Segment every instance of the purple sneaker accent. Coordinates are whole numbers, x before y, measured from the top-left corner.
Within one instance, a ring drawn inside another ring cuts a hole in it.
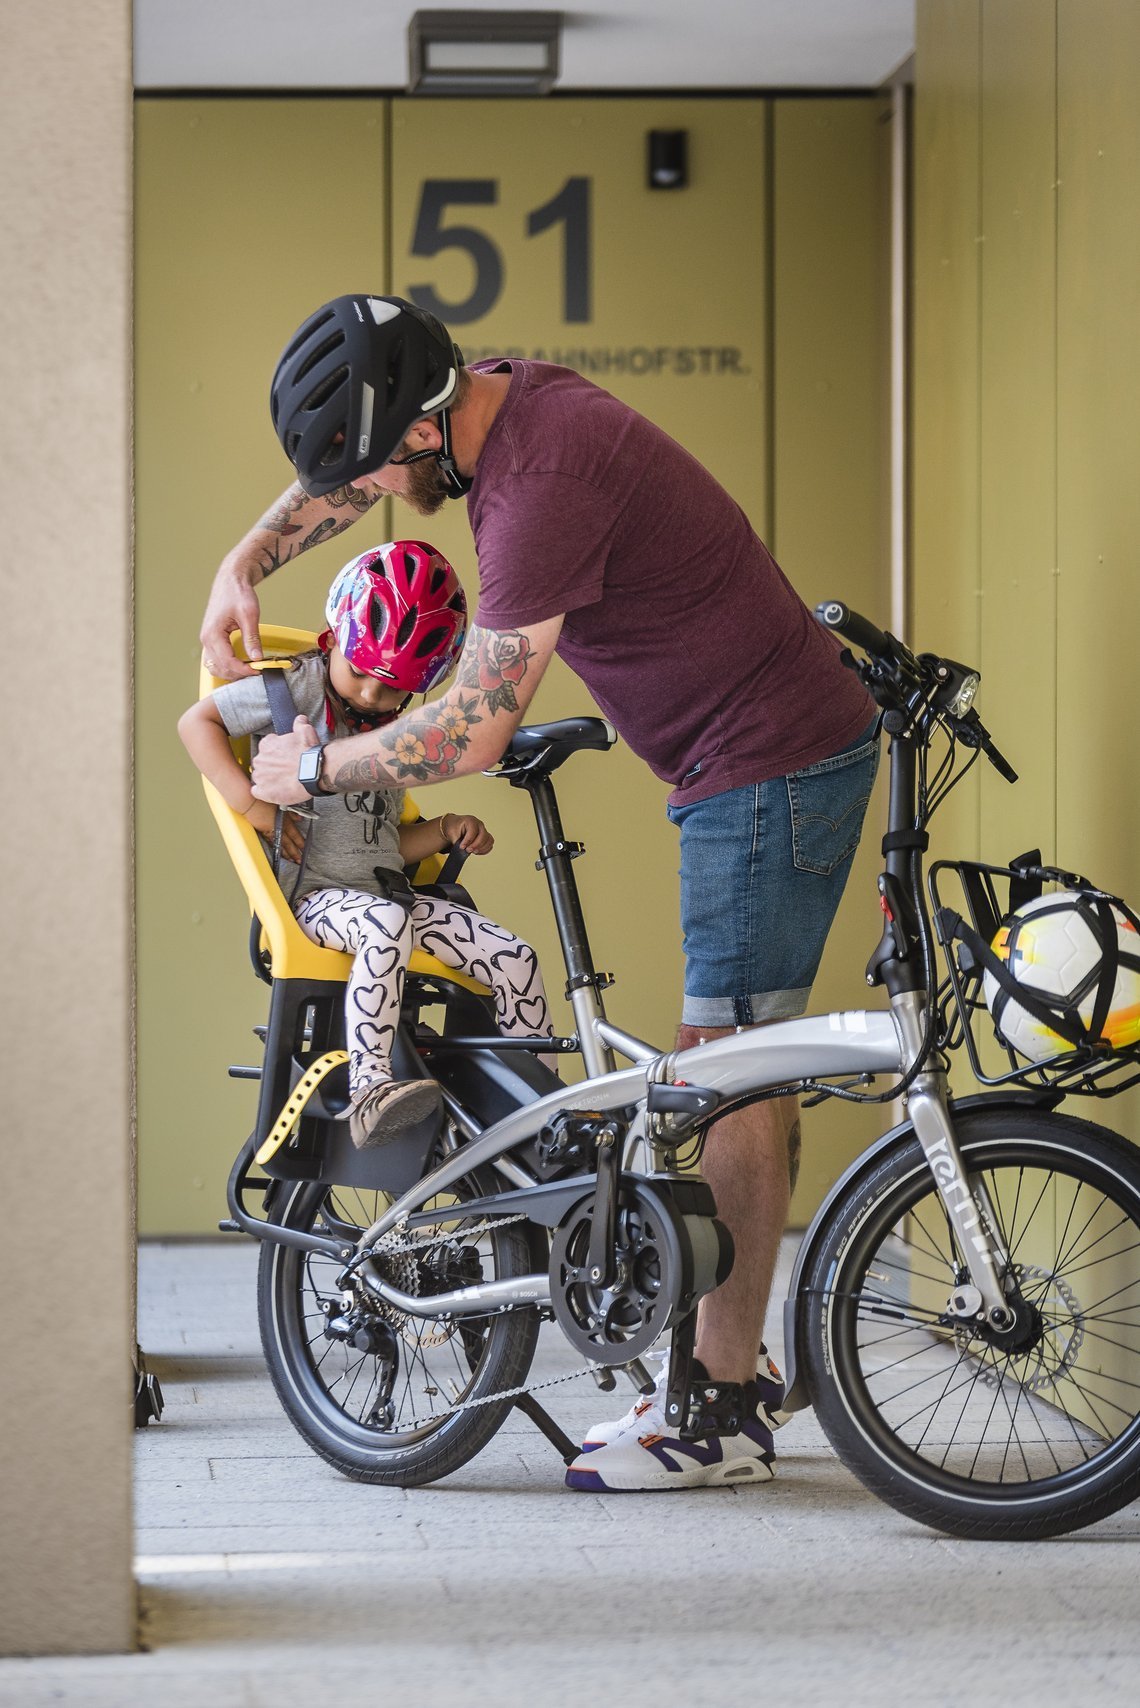
[[[588,1453],[610,1444],[632,1430],[639,1437],[648,1433],[666,1433],[663,1407],[669,1355],[666,1350],[649,1356],[662,1360],[662,1367],[653,1394],[639,1396],[622,1418],[592,1426],[582,1444],[582,1453]],[[775,1430],[788,1421],[791,1415],[782,1411],[785,1391],[781,1374],[762,1344],[760,1351],[755,1385],[762,1414],[770,1429]]]
[[[753,1412],[737,1435],[713,1435],[697,1441],[683,1441],[677,1432],[665,1428],[660,1403],[643,1409],[640,1432],[636,1426],[625,1429],[618,1438],[583,1451],[567,1469],[566,1487],[583,1492],[648,1492],[666,1489],[717,1486],[770,1481],[773,1476],[773,1434],[763,1405],[763,1388],[773,1385],[755,1378],[743,1388]]]

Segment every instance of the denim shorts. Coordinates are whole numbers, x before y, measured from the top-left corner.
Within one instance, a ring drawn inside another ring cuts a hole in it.
[[[666,810],[680,829],[681,920],[686,964],[683,1022],[695,1026],[735,1027],[799,1015],[806,1009],[827,936],[840,901],[859,839],[879,760],[878,718],[856,740],[833,756],[796,772]]]

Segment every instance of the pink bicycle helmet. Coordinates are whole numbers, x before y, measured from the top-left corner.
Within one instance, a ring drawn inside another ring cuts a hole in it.
[[[408,693],[426,692],[450,673],[462,648],[466,626],[466,601],[458,577],[446,559],[429,544],[401,539],[364,552],[345,565],[334,580],[326,606],[326,618],[337,645],[352,666]]]

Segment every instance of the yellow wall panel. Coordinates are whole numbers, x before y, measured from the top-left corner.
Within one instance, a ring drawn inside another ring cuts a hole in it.
[[[1140,117],[1134,93],[1140,68],[1140,8],[1113,0],[1061,0],[1058,15],[1059,67],[1058,422],[1058,849],[1067,861],[1138,906],[1140,899],[1140,803],[1136,758],[1137,691],[1136,638],[1140,631],[1140,573],[1137,568],[1140,513],[1137,450],[1140,437],[1140,224],[1135,189],[1140,179]],[[1140,1091],[1099,1111],[1107,1123],[1140,1139]]]
[[[983,717],[1021,778],[1013,788],[987,765],[981,766],[982,850],[987,859],[1002,861],[1031,846],[1040,846],[1048,859],[1055,853],[1056,561],[1055,524],[1055,52],[1052,7],[1037,0],[987,0],[982,11],[981,87],[982,247],[980,442],[980,568],[982,595],[981,663],[984,687]]]
[[[652,100],[464,103],[349,100],[154,100],[139,102],[137,327],[139,996],[139,1108],[144,1232],[205,1232],[215,1224],[232,1151],[253,1117],[252,1088],[224,1080],[228,1061],[257,1059],[247,1028],[264,1017],[264,993],[245,966],[245,908],[173,726],[195,687],[198,622],[216,562],[285,485],[290,474],[268,424],[267,383],[284,337],[315,304],[346,289],[432,290],[453,307],[469,296],[488,251],[477,242],[428,254],[433,238],[463,224],[496,246],[503,265],[497,302],[476,320],[450,317],[468,354],[513,349],[572,362],[658,421],[713,468],[765,533],[769,519],[771,259],[766,105],[761,100]],[[881,330],[873,300],[885,153],[873,146],[875,101],[820,101],[814,118],[804,111],[780,202],[787,304],[815,292],[784,346],[788,394],[804,400],[781,460],[788,534],[827,552],[847,511],[846,575],[870,576],[881,478],[869,473],[882,430],[873,384]],[[559,774],[566,832],[591,846],[577,867],[598,964],[618,975],[610,1012],[629,1028],[667,1044],[680,1008],[681,979],[675,835],[664,816],[665,787],[623,749],[579,757]],[[469,871],[477,901],[538,943],[560,1023],[563,973],[542,877],[533,871],[535,829],[523,794],[479,777],[443,786],[424,797],[433,812],[465,802],[488,819],[500,840],[496,854]],[[395,531],[428,535],[455,559],[473,599],[478,585],[464,506],[455,504],[428,525],[395,506],[288,568],[264,589],[269,620],[317,626],[327,581],[346,556]],[[688,129],[692,183],[686,191],[653,194],[644,187],[649,128]],[[535,719],[582,710],[586,690],[559,667],[541,689]],[[838,410],[796,366],[810,360],[814,314]],[[583,298],[581,190],[556,199],[573,179],[589,179],[588,300]],[[821,533],[806,507],[813,489],[844,496]],[[455,178],[497,185],[494,203],[455,200]],[[324,162],[351,154],[359,166],[349,183],[331,182]],[[451,197],[423,215],[423,183],[451,184]],[[830,107],[843,110],[835,128],[814,121]],[[798,218],[789,198],[803,192],[810,205]],[[846,970],[842,1002],[859,999]],[[866,954],[862,920],[854,973]],[[814,1207],[802,1188],[796,1213]],[[827,189],[833,167],[843,193]]]
[[[738,498],[762,533],[767,514],[765,102],[755,100],[485,101],[415,99],[393,101],[392,288],[443,314],[468,358],[508,353],[572,365],[653,419],[700,457]],[[597,964],[617,977],[606,1006],[616,1022],[666,1048],[680,1013],[683,976],[678,908],[676,833],[664,815],[668,788],[621,744],[607,755],[583,753],[559,772],[558,787],[567,833],[589,847],[576,869]],[[500,841],[494,856],[468,869],[478,904],[536,943],[553,1000],[555,1024],[572,1030],[571,1010],[562,1000],[564,975],[544,878],[532,868],[537,839],[528,799],[501,783],[469,777],[430,791],[432,810],[466,805],[486,818]],[[393,527],[425,528],[462,571],[473,608],[477,590],[473,544],[462,504],[422,524],[397,503]],[[650,191],[645,183],[648,130],[686,129],[689,137],[690,186],[672,192]],[[582,683],[555,660],[529,713],[533,722],[594,709]]]
[[[888,409],[889,108],[883,100],[799,100],[773,103],[773,527],[770,543],[782,567],[809,606],[835,596],[887,627],[889,618]],[[813,1008],[854,1008],[868,999],[862,971],[879,935],[881,918],[875,884],[886,812],[885,764],[860,848],[813,993]],[[793,1207],[794,1220],[803,1220],[853,1156],[886,1125],[886,1111],[832,1102],[804,1113],[801,1180]]]
[[[267,989],[255,981],[245,955],[249,915],[189,761],[175,733],[176,718],[197,692],[199,624],[215,566],[292,477],[269,422],[268,384],[285,335],[318,303],[346,287],[372,286],[385,275],[381,103],[368,101],[206,99],[138,101],[136,195],[136,765],[139,1210],[143,1232],[207,1231],[224,1211],[224,1183],[238,1143],[252,1124],[255,1087],[226,1080],[227,1063],[259,1059],[249,1028],[265,1019]],[[323,591],[344,554],[334,541],[266,585],[263,607],[268,619],[317,621]],[[354,159],[354,174],[329,173],[328,161]]]
[[[1140,580],[1132,564],[1140,523],[1135,464],[1140,388],[1140,231],[1134,189],[1140,165],[1140,127],[1133,94],[1140,61],[1140,10],[1122,0],[921,0],[917,12],[914,473],[915,605],[919,617],[966,598],[970,574],[976,574],[983,681],[980,709],[1023,780],[1014,790],[986,771],[979,853],[1000,860],[1033,843],[1133,901],[1140,897],[1140,811],[1132,785],[1133,641],[1140,617]],[[1140,1098],[1133,1092],[1094,1114],[1132,1137],[1140,1136]],[[971,407],[976,407],[977,482],[969,474]],[[969,255],[971,210],[980,204],[973,282]],[[935,826],[938,852],[948,852],[949,838]],[[922,620],[915,635],[930,645]]]
[[[1066,857],[1135,900],[1140,896],[1140,790],[1136,788],[1137,636],[1140,632],[1140,575],[1137,568],[1140,514],[1137,450],[1140,439],[1140,230],[1135,201],[1140,172],[1140,112],[1134,95],[1140,70],[1140,9],[1106,0],[1061,5],[1059,307],[1058,362],[1059,517],[1058,788]],[[1130,66],[1130,79],[1113,73]]]
[[[980,589],[978,554],[980,256],[979,140],[980,0],[941,0],[935,5],[919,5],[916,19],[919,86],[914,111],[913,212],[912,567],[910,600],[912,644],[976,666],[981,662]],[[935,821],[932,845],[938,854],[977,858],[979,851],[979,792],[972,777],[964,782]]]

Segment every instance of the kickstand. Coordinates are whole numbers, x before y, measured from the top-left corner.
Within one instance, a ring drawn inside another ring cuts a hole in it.
[[[515,1397],[514,1405],[527,1416],[554,1447],[568,1466],[579,1455],[580,1449],[564,1432],[540,1403],[529,1392]]]

